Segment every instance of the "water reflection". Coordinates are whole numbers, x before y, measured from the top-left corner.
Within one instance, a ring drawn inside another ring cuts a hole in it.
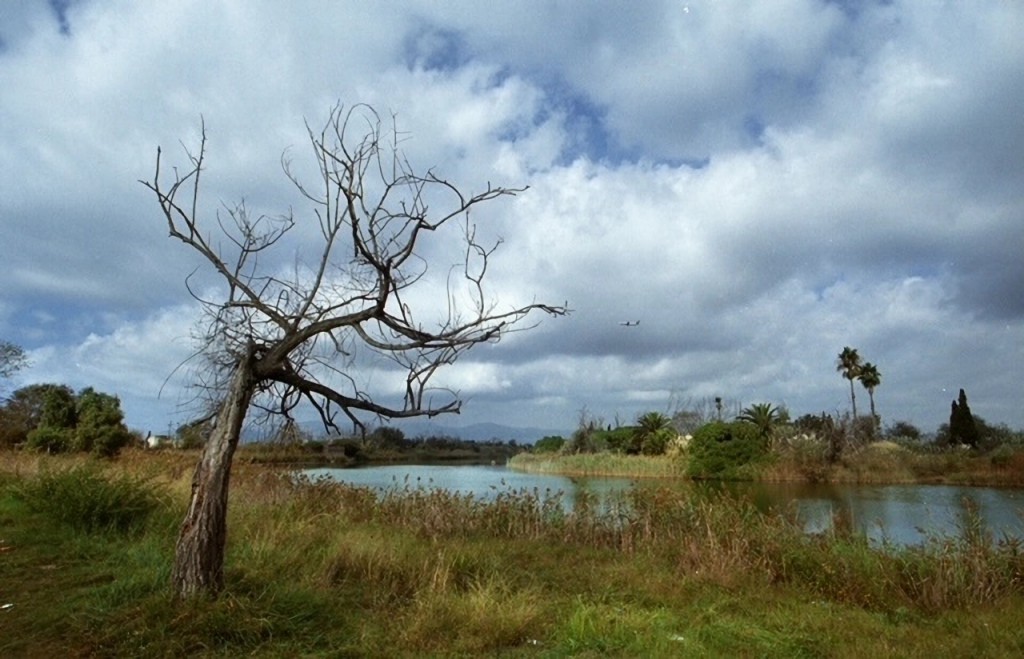
[[[512,471],[503,466],[475,465],[470,466],[392,465],[350,469],[310,469],[303,472],[312,478],[325,477],[382,491],[410,488],[439,488],[491,501],[501,493],[524,491],[537,494],[542,500],[556,495],[568,511],[574,506],[578,496],[585,494],[590,501],[610,501],[634,487],[671,487],[691,490],[695,496],[724,492],[749,499],[761,510],[790,513],[810,534],[830,531],[837,519],[876,543],[888,542],[900,545],[919,544],[931,537],[956,537],[972,519],[972,510],[994,542],[1006,537],[1024,541],[1024,490],[920,485],[846,485],[775,483],[693,483],[683,480],[633,480],[625,478],[572,477]]]
[[[717,486],[750,499],[762,510],[792,510],[808,533],[820,533],[830,531],[838,518],[876,543],[888,542],[900,545],[917,544],[938,536],[958,537],[965,528],[978,521],[995,542],[1005,538],[1024,539],[1024,490],[937,485],[884,485],[743,483]]]

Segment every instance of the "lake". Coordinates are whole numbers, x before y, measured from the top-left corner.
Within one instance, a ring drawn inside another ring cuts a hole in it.
[[[518,472],[502,466],[472,465],[445,466],[433,465],[388,465],[345,469],[331,468],[306,469],[302,472],[312,478],[325,477],[338,481],[382,491],[407,488],[439,488],[490,500],[503,491],[536,490],[541,497],[560,494],[564,505],[571,508],[576,495],[581,492],[603,497],[635,487],[680,487],[693,489],[695,493],[722,490],[751,500],[762,510],[795,508],[796,516],[810,534],[830,529],[835,514],[843,515],[858,530],[877,543],[886,541],[901,545],[920,544],[930,536],[956,536],[973,508],[995,541],[1005,537],[1024,541],[1024,490],[938,485],[882,485],[763,483],[696,484],[687,481],[616,478],[576,477]]]

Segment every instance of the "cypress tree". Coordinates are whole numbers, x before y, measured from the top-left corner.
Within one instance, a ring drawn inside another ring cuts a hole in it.
[[[958,401],[952,401],[949,426],[950,438],[951,443],[958,443],[967,445],[974,449],[978,447],[979,434],[972,414],[967,401],[965,391],[962,387],[959,392]]]

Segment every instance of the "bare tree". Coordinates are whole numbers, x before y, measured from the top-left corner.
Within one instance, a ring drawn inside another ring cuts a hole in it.
[[[699,427],[711,422],[734,418],[742,412],[742,404],[737,399],[724,399],[720,396],[696,398],[683,395],[679,390],[672,390],[667,409],[667,414],[672,420],[673,426],[682,435],[693,434]]]
[[[500,243],[482,244],[470,219],[470,210],[486,202],[524,190],[489,186],[471,197],[431,171],[418,175],[399,150],[397,129],[385,126],[373,108],[359,105],[347,110],[334,106],[322,131],[307,130],[319,173],[312,188],[301,182],[288,158],[281,159],[286,174],[312,209],[306,228],[289,212],[281,217],[251,216],[243,203],[217,214],[212,225],[200,218],[199,192],[207,141],[204,123],[197,153],[186,149],[189,165],[185,171],[164,174],[159,148],[152,181],[140,181],[156,195],[170,234],[207,260],[227,287],[223,299],[203,299],[193,291],[205,311],[201,350],[208,363],[204,385],[217,393],[210,417],[215,423],[193,476],[191,502],[180,529],[172,575],[173,588],[180,598],[222,589],[227,504],[232,458],[249,409],[290,418],[299,403],[309,403],[329,429],[337,430],[340,419],[362,427],[361,415],[395,418],[457,413],[462,405],[457,392],[433,386],[433,376],[474,345],[497,342],[506,332],[528,328],[517,324],[534,311],[557,316],[567,314],[567,308],[536,303],[502,310],[489,300],[483,285],[489,260]],[[411,293],[429,286],[427,263],[418,250],[427,235],[444,230],[449,241],[454,230],[462,245],[459,258],[447,275],[447,288],[423,310]],[[367,351],[404,375],[404,396],[390,403],[365,391],[356,372]],[[296,229],[318,228],[319,251],[312,260],[273,270],[268,254]],[[420,316],[437,317],[439,306],[443,317],[431,323]]]

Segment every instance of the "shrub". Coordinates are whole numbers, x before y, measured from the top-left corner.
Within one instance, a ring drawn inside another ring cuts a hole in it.
[[[102,457],[112,457],[131,442],[132,437],[125,425],[119,399],[115,396],[96,391],[89,387],[78,393],[76,405],[76,420],[73,447],[78,451],[89,452]]]
[[[922,433],[918,427],[907,421],[896,421],[891,426],[887,427],[883,435],[885,439],[894,440],[901,438],[917,441],[921,439]]]
[[[689,445],[689,455],[688,474],[693,478],[749,479],[753,476],[752,470],[756,463],[766,458],[767,450],[765,441],[753,424],[742,422],[727,423],[713,422],[698,429]]]
[[[28,433],[25,444],[30,449],[51,454],[66,452],[72,450],[74,437],[73,430],[65,428],[45,427],[40,427]]]
[[[598,436],[602,438],[608,450],[616,453],[625,454],[635,454],[639,452],[639,443],[637,435],[638,428],[634,426],[621,426],[610,430],[598,431]]]
[[[107,425],[100,423],[81,423],[74,431],[74,448],[79,451],[88,452],[100,457],[110,458],[118,454],[120,450],[131,443],[133,438],[132,434],[123,424]]]
[[[535,442],[533,449],[535,453],[554,453],[559,451],[565,444],[565,439],[560,436],[546,436]]]
[[[336,450],[340,449],[343,455],[347,458],[355,460],[360,460],[365,457],[363,454],[363,447],[359,440],[352,438],[336,438],[329,441],[327,445],[330,448]]]
[[[85,465],[61,471],[43,471],[17,488],[14,494],[26,503],[31,510],[42,513],[77,530],[88,532],[107,531],[126,532],[140,527],[160,503],[163,494],[158,487],[145,479],[128,475],[112,476],[101,473],[95,466]]]

